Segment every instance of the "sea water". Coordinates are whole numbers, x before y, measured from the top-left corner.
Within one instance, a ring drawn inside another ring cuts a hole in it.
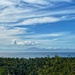
[[[75,52],[56,52],[58,53],[54,52],[0,52],[0,57],[7,57],[14,58],[12,57],[17,58],[17,57],[20,58],[34,58],[39,57],[39,58],[43,57],[47,57],[49,54],[50,57],[54,57],[56,54],[61,57],[66,57],[70,56],[71,57],[75,57]]]

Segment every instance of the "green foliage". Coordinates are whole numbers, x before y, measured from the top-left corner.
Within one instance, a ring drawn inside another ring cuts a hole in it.
[[[27,59],[23,58],[0,58],[0,75],[75,75],[75,58],[68,57],[66,58],[59,57],[57,54],[55,57],[51,58],[48,56],[44,58],[31,58]]]

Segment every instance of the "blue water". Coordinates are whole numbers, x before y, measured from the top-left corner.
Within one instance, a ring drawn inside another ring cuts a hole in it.
[[[12,57],[10,58],[15,57],[16,59],[16,57],[20,58],[24,57],[22,58],[29,58],[42,57],[46,57],[48,54],[50,57],[54,57],[57,53],[58,56],[64,57],[68,57],[70,54],[71,57],[75,57],[75,52],[56,52],[58,53],[54,52],[0,52],[0,57]]]

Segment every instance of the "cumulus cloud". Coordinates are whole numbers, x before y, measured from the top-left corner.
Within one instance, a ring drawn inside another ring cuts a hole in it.
[[[19,45],[30,46],[38,45],[38,42],[34,41],[18,41],[15,39],[13,39],[12,42],[12,44],[17,45]]]

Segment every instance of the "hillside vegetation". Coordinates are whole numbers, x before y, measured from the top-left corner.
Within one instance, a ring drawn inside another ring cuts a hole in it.
[[[28,58],[30,59],[22,58],[0,58],[0,75],[75,75],[75,58],[68,57],[66,58],[59,57],[57,54],[55,57],[51,58],[49,56],[42,58]]]

